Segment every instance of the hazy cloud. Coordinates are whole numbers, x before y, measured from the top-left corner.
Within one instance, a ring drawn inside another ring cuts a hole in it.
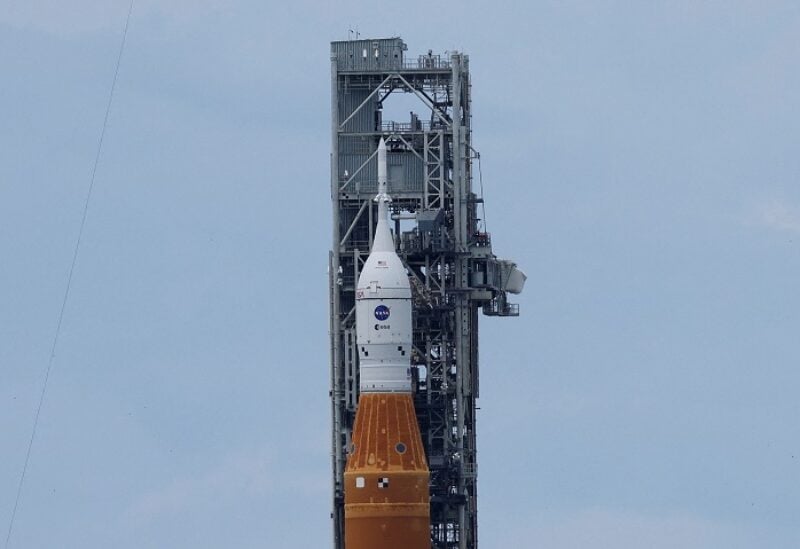
[[[274,470],[272,457],[268,450],[258,450],[253,452],[230,455],[204,472],[196,475],[188,475],[175,479],[167,485],[142,496],[129,508],[128,517],[135,522],[144,522],[170,514],[182,512],[197,505],[229,497],[240,497],[245,494],[263,496],[273,489],[277,475]]]
[[[773,229],[798,233],[800,233],[800,207],[776,200],[765,204],[759,208],[757,217],[760,224]]]
[[[700,517],[680,513],[652,515],[629,510],[620,510],[604,508],[595,508],[574,512],[540,512],[521,522],[518,527],[506,532],[507,536],[503,543],[495,543],[492,547],[507,547],[524,545],[562,549],[576,549],[590,547],[596,549],[612,548],[617,549],[635,548],[662,549],[707,549],[713,547],[744,547],[750,540],[741,539],[739,529],[729,524],[716,522]]]
[[[24,30],[33,30],[61,36],[71,36],[91,32],[121,29],[129,6],[129,0],[118,0],[111,2],[104,0],[78,0],[67,2],[55,0],[10,0],[5,8],[0,11],[0,23]],[[154,0],[137,0],[134,5],[134,17],[160,17],[179,24],[185,23],[193,19],[201,19],[223,8],[227,4],[214,0],[171,0],[167,3]]]

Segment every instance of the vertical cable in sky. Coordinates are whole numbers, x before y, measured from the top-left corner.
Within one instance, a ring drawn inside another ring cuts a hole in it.
[[[5,542],[5,549],[8,549],[29,463],[43,405],[54,360],[65,311],[69,296],[71,285],[83,235],[94,184],[114,95],[123,53],[125,46],[131,17],[135,0],[131,0],[125,22],[115,68],[93,166],[92,172],[84,203],[81,221],[75,245],[65,288],[43,383],[26,452],[23,467],[21,472]]]

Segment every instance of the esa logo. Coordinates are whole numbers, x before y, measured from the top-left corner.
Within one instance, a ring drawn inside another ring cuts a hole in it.
[[[374,314],[375,318],[380,321],[384,321],[388,319],[390,315],[390,311],[388,307],[384,305],[378,305],[375,309]]]

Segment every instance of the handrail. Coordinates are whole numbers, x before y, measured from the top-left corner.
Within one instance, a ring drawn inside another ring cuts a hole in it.
[[[339,67],[340,71],[365,71],[387,72],[401,70],[418,70],[422,71],[429,70],[450,70],[451,64],[449,60],[436,56],[421,55],[416,60],[409,60],[405,59],[401,61],[376,62],[371,59],[360,59],[340,60],[341,65]]]

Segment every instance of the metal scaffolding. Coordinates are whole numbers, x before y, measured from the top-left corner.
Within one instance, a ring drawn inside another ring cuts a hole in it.
[[[355,285],[371,246],[376,218],[377,167],[376,150],[381,136],[387,141],[389,186],[398,252],[409,268],[414,302],[414,348],[412,361],[416,409],[431,473],[431,546],[436,549],[473,549],[477,547],[477,499],[476,400],[478,396],[478,309],[491,316],[518,316],[518,306],[507,302],[507,292],[518,293],[525,278],[512,262],[498,259],[492,252],[490,235],[482,229],[477,209],[483,198],[472,191],[473,175],[472,162],[478,156],[471,144],[471,86],[468,56],[456,51],[445,57],[430,52],[411,60],[405,58],[406,45],[400,38],[347,40],[331,43],[331,97],[332,107],[331,196],[333,208],[333,243],[329,258],[332,434],[333,521],[335,549],[344,549],[344,506],[343,477],[358,398],[358,357],[355,332]],[[411,94],[419,100],[420,114],[411,111],[406,121],[383,120],[384,107],[397,94]]]

